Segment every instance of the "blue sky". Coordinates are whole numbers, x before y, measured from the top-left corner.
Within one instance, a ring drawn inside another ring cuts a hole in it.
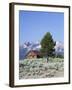
[[[54,12],[47,12],[33,11],[28,11],[20,10],[19,13],[19,29],[20,35],[19,36],[20,42],[19,40],[21,46],[24,42],[28,41],[31,42],[34,42],[41,41],[41,40],[46,33],[46,32],[50,32],[52,34],[53,38],[55,41],[59,41],[64,42],[64,13]]]

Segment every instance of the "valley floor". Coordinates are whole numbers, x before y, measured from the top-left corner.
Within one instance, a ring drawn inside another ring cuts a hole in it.
[[[19,62],[19,79],[29,79],[34,78],[32,79],[36,78],[34,79],[39,78],[44,78],[59,77],[63,77],[64,75],[64,59],[58,58],[50,58],[48,64],[46,58],[41,58],[42,59],[27,60],[29,59],[21,60]]]

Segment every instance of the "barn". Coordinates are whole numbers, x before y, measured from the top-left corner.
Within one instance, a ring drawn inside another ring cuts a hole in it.
[[[40,58],[40,52],[35,50],[31,50],[27,53],[26,57],[27,59],[31,59]]]

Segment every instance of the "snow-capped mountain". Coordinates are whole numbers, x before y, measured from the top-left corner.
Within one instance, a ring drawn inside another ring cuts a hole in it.
[[[62,55],[63,57],[64,53],[64,44],[61,42],[57,41],[56,43],[55,50],[55,54],[58,55]]]
[[[24,48],[28,48],[31,44],[30,42],[25,42],[23,45]]]
[[[30,42],[26,42],[23,44],[23,48],[27,48],[29,52],[29,50],[39,50],[41,47],[40,43],[36,42],[37,43]]]
[[[20,45],[19,52],[20,59],[24,59],[25,55],[31,50],[35,50],[39,51],[41,48],[40,42],[34,42],[36,43],[30,42],[25,42],[21,47]],[[55,47],[55,53],[58,54],[63,55],[64,53],[64,44],[61,42],[57,41]]]
[[[25,55],[31,50],[35,50],[39,51],[41,47],[40,43],[38,42],[32,43],[34,42],[25,42],[24,44],[19,47],[19,58],[20,60],[25,58]]]
[[[64,44],[61,42],[57,41],[56,43],[55,50],[57,52],[64,52]]]
[[[26,42],[23,44],[23,48],[27,48],[29,52],[29,50],[38,50],[42,47],[41,46],[39,42],[34,43],[32,42]],[[63,52],[64,50],[64,44],[62,42],[58,41],[56,42],[55,51],[58,52]]]

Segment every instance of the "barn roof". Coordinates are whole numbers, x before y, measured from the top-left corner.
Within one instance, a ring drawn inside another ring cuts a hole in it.
[[[31,50],[25,55],[27,55],[31,52],[33,52],[38,55],[40,54],[40,51],[35,50]]]

